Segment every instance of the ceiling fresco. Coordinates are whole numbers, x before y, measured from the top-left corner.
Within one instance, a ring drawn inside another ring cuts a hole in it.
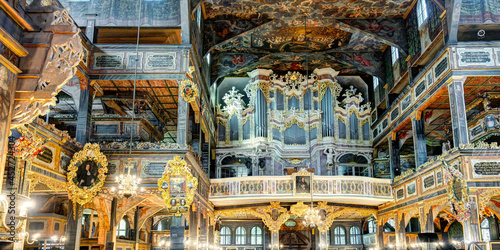
[[[398,47],[402,56],[406,56],[408,48],[404,29],[403,15],[411,4],[411,0],[387,0],[383,1],[359,0],[336,1],[314,0],[303,1],[299,0],[209,0],[203,2],[205,10],[204,43],[204,53],[210,52],[212,56],[212,81],[218,81],[225,77],[245,77],[248,72],[258,68],[271,69],[276,72],[312,70],[316,68],[331,67],[344,75],[379,76],[384,80],[383,51],[390,46]]]

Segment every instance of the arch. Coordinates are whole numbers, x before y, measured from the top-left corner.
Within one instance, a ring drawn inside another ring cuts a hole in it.
[[[361,231],[359,227],[357,226],[352,226],[349,231],[350,237],[350,244],[353,245],[361,245]]]
[[[125,218],[124,218],[120,220],[117,226],[116,235],[116,236],[122,236],[127,237],[128,235],[128,231],[130,226],[128,222]]]
[[[346,245],[346,233],[345,228],[341,226],[336,226],[334,230],[334,244],[337,245]]]
[[[246,243],[246,229],[244,227],[240,226],[241,227],[237,227],[235,231],[235,244],[238,245],[245,245]]]
[[[160,231],[166,230],[170,230],[171,223],[172,221],[172,217],[165,217],[167,218],[163,218],[157,222],[157,223],[153,225],[153,230]]]
[[[251,228],[251,232],[250,243],[252,245],[261,245],[262,243],[263,234],[262,232],[262,228],[258,226],[255,226]]]
[[[220,233],[221,241],[220,239],[220,244],[223,245],[231,245],[231,229],[229,227],[225,226],[221,228]]]

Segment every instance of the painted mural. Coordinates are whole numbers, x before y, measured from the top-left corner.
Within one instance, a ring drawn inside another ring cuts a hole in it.
[[[278,0],[260,0],[256,1],[242,0],[210,0],[206,2],[207,13],[209,17],[214,17],[220,15],[231,14],[248,13],[245,15],[256,14],[266,14],[273,18],[278,18],[293,17],[300,13],[317,13],[328,17],[341,18],[376,18],[381,16],[394,17],[401,17],[406,9],[411,3],[411,1],[405,0],[371,1],[337,1],[315,0],[301,1],[303,0],[290,0],[286,1]]]

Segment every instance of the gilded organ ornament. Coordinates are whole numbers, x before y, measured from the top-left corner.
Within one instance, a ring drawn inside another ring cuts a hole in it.
[[[84,146],[83,150],[75,153],[68,167],[67,184],[68,195],[70,200],[83,206],[91,201],[101,189],[104,183],[108,171],[107,166],[108,164],[106,156],[101,152],[98,144],[93,144],[89,143]],[[72,207],[76,210],[76,206]]]
[[[198,179],[192,175],[191,171],[186,161],[179,156],[175,156],[173,160],[168,161],[162,177],[158,181],[158,188],[165,203],[165,208],[178,217],[189,210],[189,206],[193,203],[195,190],[198,188]]]

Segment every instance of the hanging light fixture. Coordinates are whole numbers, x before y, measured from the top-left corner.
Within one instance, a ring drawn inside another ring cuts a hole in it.
[[[139,49],[140,27],[140,23],[142,11],[142,0],[139,0],[138,17],[138,28],[136,42],[136,46],[135,69],[133,87],[132,114],[130,129],[129,157],[128,159],[124,164],[124,168],[127,172],[124,176],[123,174],[117,177],[118,189],[117,195],[122,196],[127,198],[137,194],[137,189],[141,179],[136,177],[138,176],[130,174],[131,169],[134,168],[134,164],[131,158],[131,154],[133,143],[133,128],[134,124],[135,112],[135,104],[136,90],[137,76],[139,55]],[[114,187],[112,190],[114,191]]]
[[[313,193],[313,175],[310,171],[310,181],[311,179],[310,188],[311,200],[310,207],[304,215],[304,222],[303,220],[304,225],[309,227],[312,229],[316,228],[322,225],[323,223],[319,208],[314,208]],[[306,60],[306,87],[308,87],[309,78],[308,55],[308,47],[309,43],[307,35],[307,14],[304,14],[305,18],[304,30],[305,32],[304,37],[306,44],[306,54],[305,52]],[[309,169],[311,169],[312,161],[311,149],[311,145],[309,141],[309,152],[310,156],[309,161]],[[310,126],[310,109],[307,114],[309,126]]]

